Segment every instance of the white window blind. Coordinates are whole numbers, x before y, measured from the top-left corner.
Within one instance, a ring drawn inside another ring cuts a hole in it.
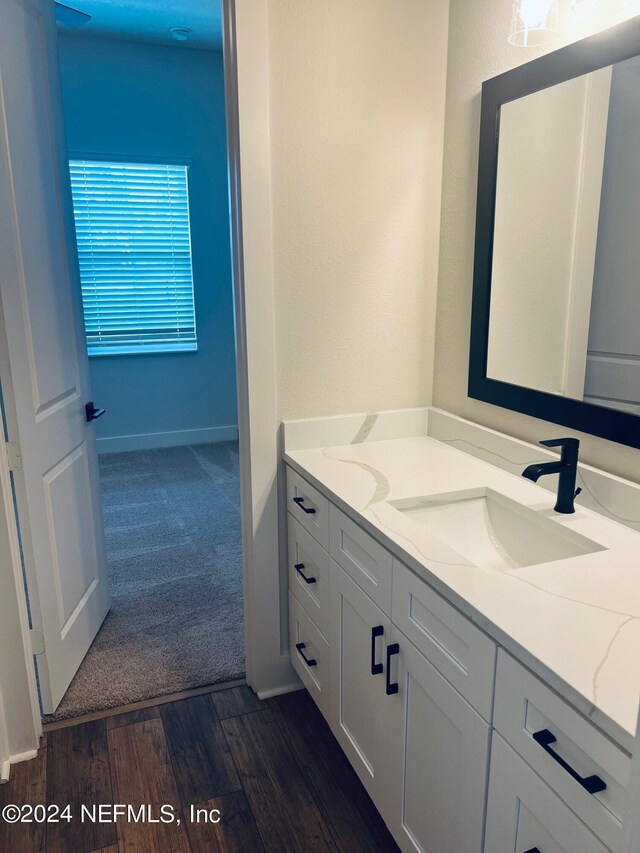
[[[70,162],[70,168],[86,334],[89,355],[102,355],[197,350],[197,344],[191,256],[187,174],[187,166],[74,160]]]

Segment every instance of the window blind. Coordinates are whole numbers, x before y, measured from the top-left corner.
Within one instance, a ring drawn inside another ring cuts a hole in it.
[[[70,162],[70,168],[86,334],[89,355],[187,351],[197,349],[188,201],[187,166],[74,160]]]

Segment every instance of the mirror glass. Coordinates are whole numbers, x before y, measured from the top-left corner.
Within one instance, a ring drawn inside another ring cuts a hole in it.
[[[640,416],[640,55],[511,101],[500,106],[497,175],[486,375],[490,378]]]

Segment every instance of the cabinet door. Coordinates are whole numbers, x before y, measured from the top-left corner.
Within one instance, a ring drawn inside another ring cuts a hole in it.
[[[485,844],[485,853],[592,853],[607,853],[607,849],[568,807],[502,738],[499,734],[494,732],[491,755],[491,764]]]
[[[390,622],[376,605],[346,574],[332,559],[331,564],[331,635],[330,639],[331,725],[337,739],[376,805],[383,812],[382,802],[389,785],[387,742],[390,730],[390,706],[394,697],[385,695],[385,654],[389,638]]]
[[[489,744],[489,726],[469,704],[396,627],[392,625],[392,642],[397,644],[399,651],[392,663],[390,679],[398,684],[398,692],[393,698],[392,742],[388,754],[390,810],[388,820],[391,831],[402,850],[429,853],[450,853],[458,851],[481,853]]]

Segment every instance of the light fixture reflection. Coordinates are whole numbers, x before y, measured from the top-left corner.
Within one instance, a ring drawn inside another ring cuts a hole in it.
[[[525,47],[543,45],[556,37],[559,31],[559,5],[558,0],[514,0],[510,31],[508,41],[513,45]]]

